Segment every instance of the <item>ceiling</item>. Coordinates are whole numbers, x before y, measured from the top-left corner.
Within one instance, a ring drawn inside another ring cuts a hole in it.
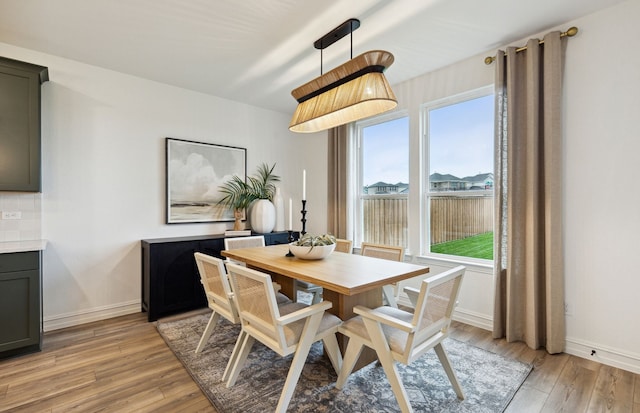
[[[156,81],[286,113],[293,113],[296,103],[289,92],[320,74],[320,51],[313,48],[313,42],[349,18],[359,18],[362,26],[353,33],[353,56],[378,48],[394,53],[395,62],[384,72],[392,85],[483,52],[492,54],[497,48],[623,1],[617,0],[326,0],[318,1],[282,0],[0,0],[0,42],[59,56]],[[350,59],[350,42],[347,36],[323,51],[323,67],[325,72]]]

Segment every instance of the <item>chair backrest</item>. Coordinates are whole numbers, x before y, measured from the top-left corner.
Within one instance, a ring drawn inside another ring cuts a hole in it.
[[[346,253],[352,253],[352,242],[351,240],[341,239],[336,239],[336,246],[334,251]]]
[[[265,239],[263,235],[259,235],[257,236],[250,236],[240,237],[224,238],[224,249],[227,250],[256,247],[265,247]],[[224,261],[240,265],[244,265],[244,263],[228,258]]]
[[[240,237],[224,238],[224,244],[225,250],[230,250],[235,249],[255,247],[260,247],[265,246],[265,239],[263,235],[259,235],[257,236],[248,236]]]
[[[277,352],[281,353],[283,349],[287,347],[285,333],[281,326],[276,323],[280,315],[270,275],[232,263],[227,263],[227,269],[232,287],[235,293],[235,298],[243,328],[253,336]]]
[[[399,246],[383,245],[363,242],[360,247],[361,251],[361,255],[366,256],[396,261],[403,261],[404,255],[404,247]]]
[[[194,255],[200,276],[201,282],[204,288],[209,307],[233,323],[239,323],[240,319],[238,313],[234,300],[231,287],[222,260],[202,253],[196,252]]]
[[[419,295],[412,322],[415,328],[413,340],[407,340],[407,346],[405,352],[415,349],[419,349],[421,344],[427,341],[431,341],[435,335],[447,335],[451,322],[461,284],[466,269],[463,265],[436,275],[431,276],[422,281]],[[422,353],[420,351],[410,355],[413,360]]]

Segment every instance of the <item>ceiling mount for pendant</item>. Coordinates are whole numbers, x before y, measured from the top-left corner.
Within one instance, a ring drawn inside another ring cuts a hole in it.
[[[319,39],[314,42],[314,47],[321,50],[331,45],[344,37],[360,27],[360,20],[353,18],[346,21]]]

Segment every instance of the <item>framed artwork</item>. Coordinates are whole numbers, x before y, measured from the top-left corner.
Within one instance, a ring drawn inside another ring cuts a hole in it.
[[[246,181],[246,148],[227,146],[170,138],[166,138],[166,196],[167,224],[180,223],[193,223],[234,221],[233,211],[216,204],[224,195],[218,190],[219,186],[236,175]]]

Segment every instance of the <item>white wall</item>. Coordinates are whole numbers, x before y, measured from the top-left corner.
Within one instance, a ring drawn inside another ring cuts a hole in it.
[[[43,85],[42,126],[43,162],[43,194],[19,195],[12,193],[0,193],[1,204],[16,204],[16,197],[42,200],[42,237],[49,241],[44,253],[43,290],[45,331],[140,310],[141,239],[221,233],[233,223],[165,225],[165,137],[171,137],[247,148],[249,175],[262,162],[277,163],[276,173],[282,176],[281,186],[284,198],[294,197],[295,216],[299,216],[303,168],[307,168],[308,232],[326,231],[326,133],[302,136],[288,132],[289,115],[265,110],[239,103],[165,85],[64,59],[0,43],[0,55],[47,66],[51,80]],[[0,239],[10,242],[14,237],[29,238],[23,233],[7,227]],[[40,237],[39,227],[31,236]]]
[[[640,108],[640,55],[636,52],[640,31],[640,1],[628,2],[549,30],[565,30],[574,25],[579,28],[579,35],[567,40],[564,93],[564,216],[566,299],[568,306],[566,352],[640,373],[640,307],[638,303],[640,288],[640,273],[635,262],[640,232],[640,192],[636,181],[640,146],[640,127],[637,120]],[[436,72],[430,73],[394,87],[403,108],[408,108],[411,115],[412,136],[417,136],[417,111],[420,103],[439,98],[442,94],[468,90],[492,83],[494,66],[485,66],[483,58],[496,52],[491,50]],[[492,321],[493,279],[491,269],[469,266],[464,283],[457,313],[459,319],[481,327],[490,328]],[[411,176],[412,186],[419,178],[419,139],[414,138],[411,150],[412,163]],[[416,259],[431,266],[432,274],[454,266],[440,261]],[[419,216],[418,199],[412,199],[411,216]],[[416,250],[420,240],[414,232],[410,241],[410,249]],[[530,36],[541,38],[548,31]],[[513,44],[523,45],[526,38]],[[591,356],[591,349],[596,350],[596,356]]]
[[[638,251],[640,228],[640,192],[637,184],[640,129],[638,121],[640,110],[640,57],[637,52],[637,42],[640,37],[640,2],[632,0],[615,7],[576,21],[580,34],[569,41],[567,49],[565,84],[565,235],[566,297],[571,313],[567,318],[567,351],[590,358],[591,348],[596,350],[596,360],[621,366],[640,374],[640,307],[638,303],[640,288],[640,272],[635,261]]]

